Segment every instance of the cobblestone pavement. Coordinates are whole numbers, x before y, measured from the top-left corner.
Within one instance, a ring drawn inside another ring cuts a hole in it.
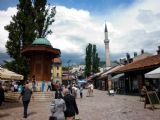
[[[156,106],[159,107],[153,111],[154,110],[148,109],[150,108],[149,104],[147,109],[143,109],[144,103],[140,102],[140,98],[136,96],[117,95],[113,96],[108,96],[106,91],[104,91],[94,90],[94,96],[92,97],[86,97],[86,91],[84,91],[84,97],[83,99],[77,98],[77,102],[79,109],[80,113],[79,115],[81,119],[82,120],[160,120],[160,106]],[[48,120],[49,114],[50,116],[50,109],[49,111],[50,106],[50,102],[41,102],[35,103],[37,102],[31,102],[29,106],[29,112],[28,110],[29,115],[27,119],[25,120]],[[23,110],[22,105],[21,103],[4,103],[2,107],[0,107],[0,120],[23,120],[22,115]]]

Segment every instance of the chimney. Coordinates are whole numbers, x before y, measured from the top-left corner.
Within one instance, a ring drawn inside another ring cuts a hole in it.
[[[141,50],[141,54],[144,54],[144,50],[142,48]]]
[[[120,59],[120,64],[124,64],[123,65],[127,64],[127,60],[125,58],[121,58],[123,59]]]
[[[127,63],[130,63],[130,54],[128,53],[126,53],[127,61]]]
[[[129,63],[132,63],[133,62],[133,58],[130,58],[129,61]]]
[[[158,46],[157,54],[160,55],[160,46]]]
[[[123,64],[122,61],[121,57],[119,61],[120,61],[120,64]]]
[[[124,60],[124,65],[128,64],[127,63],[127,60]]]
[[[137,57],[137,52],[134,52],[134,57]]]

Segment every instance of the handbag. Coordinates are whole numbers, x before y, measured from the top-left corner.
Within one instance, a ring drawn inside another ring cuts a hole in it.
[[[51,116],[50,115],[49,120],[57,120],[57,118],[53,116]]]
[[[77,114],[74,119],[75,120],[81,120],[79,116]]]

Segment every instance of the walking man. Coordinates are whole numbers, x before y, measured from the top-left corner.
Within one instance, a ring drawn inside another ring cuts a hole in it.
[[[22,96],[22,100],[24,109],[24,116],[22,117],[27,118],[27,111],[28,107],[32,94],[32,92],[29,88],[29,84],[27,83],[26,82],[24,90],[22,91],[19,97],[19,100]]]
[[[48,81],[48,86],[47,91],[50,90],[51,91],[52,90],[51,81]]]

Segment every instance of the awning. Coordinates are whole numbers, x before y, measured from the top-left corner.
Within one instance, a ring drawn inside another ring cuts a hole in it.
[[[152,71],[145,74],[145,78],[160,78],[160,67]]]
[[[124,76],[124,73],[116,75],[115,76],[111,78],[111,80],[116,81],[118,81],[118,79]]]
[[[3,80],[23,80],[24,76],[23,78],[23,75],[18,74],[14,72],[8,70],[4,68],[0,68],[0,79]]]
[[[78,83],[86,83],[88,81],[84,80],[78,80]]]

